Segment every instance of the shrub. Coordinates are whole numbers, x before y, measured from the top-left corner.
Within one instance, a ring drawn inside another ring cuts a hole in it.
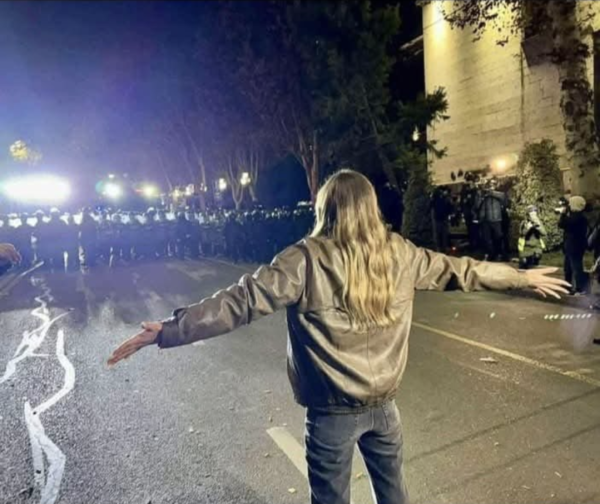
[[[558,248],[562,241],[562,234],[558,226],[558,216],[554,211],[558,204],[559,199],[563,194],[562,178],[559,166],[559,159],[556,146],[551,140],[545,139],[539,142],[526,144],[520,156],[516,169],[516,183],[514,187],[514,213],[519,222],[525,217],[528,205],[536,205],[539,215],[549,234],[545,240],[549,251]]]
[[[433,232],[430,205],[430,197],[432,190],[432,184],[429,171],[425,162],[417,162],[409,170],[407,186],[404,196],[404,210],[402,228],[402,235],[416,244],[420,246],[429,247],[433,246]]]

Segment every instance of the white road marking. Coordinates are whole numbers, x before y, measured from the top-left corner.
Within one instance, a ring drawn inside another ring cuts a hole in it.
[[[274,427],[267,430],[268,434],[287,457],[303,476],[308,480],[307,465],[305,455],[305,450],[285,427]],[[352,476],[351,484],[355,482]],[[372,498],[367,502],[373,502]],[[349,504],[353,504],[352,498]]]
[[[53,396],[34,409],[34,414],[40,414],[46,411],[69,393],[74,388],[75,376],[75,370],[72,364],[66,356],[64,346],[64,330],[59,330],[57,335],[56,354],[59,362],[65,371],[63,387]]]
[[[267,432],[271,438],[306,479],[308,478],[307,468],[304,449],[289,432],[288,430],[282,427],[274,427],[267,430]]]
[[[0,297],[5,297],[19,281],[29,274],[41,267],[44,264],[40,262],[32,267],[25,271],[20,273],[0,289]]]
[[[33,410],[29,402],[25,397],[24,412],[25,422],[28,430],[31,446],[34,472],[33,477],[35,486],[40,492],[40,504],[54,504],[57,500],[65,468],[66,456],[46,434],[40,416],[68,394],[74,388],[75,376],[75,369],[65,354],[65,341],[63,329],[57,331],[56,350],[56,356],[64,371],[64,382],[60,390]],[[23,334],[23,339],[8,364],[4,374],[0,380],[0,384],[11,378],[17,370],[17,364],[29,357],[48,356],[34,352],[41,346],[54,323],[70,312],[67,312],[51,319],[47,303],[51,299],[50,290],[42,280],[40,284],[43,294],[34,299],[40,304],[30,313],[39,319],[42,323],[39,327]],[[44,459],[48,466],[46,471]]]
[[[43,426],[39,418],[31,408],[29,402],[25,402],[25,418],[32,444],[32,452],[34,459],[34,481],[36,485],[41,492],[40,504],[54,504],[57,499],[65,467],[66,457],[60,449],[46,434]],[[48,463],[47,477],[45,474],[42,453],[46,456]]]
[[[567,371],[559,367],[541,362],[531,358],[527,357],[502,349],[480,342],[468,338],[421,323],[413,322],[413,326],[444,337],[456,341],[488,351],[514,360],[523,363],[528,364],[537,368],[557,374],[566,377],[571,378],[595,387],[600,388],[600,380],[594,379],[574,371]]]
[[[51,319],[49,313],[47,306],[47,300],[50,295],[50,289],[45,285],[41,285],[43,294],[35,298],[35,301],[39,303],[38,307],[31,311],[31,315],[41,320],[42,324],[33,330],[24,332],[22,340],[16,350],[11,360],[7,363],[5,371],[0,380],[0,385],[8,380],[16,371],[18,364],[25,359],[36,355],[36,350],[41,346],[45,339],[49,330],[53,324],[69,313],[67,312]]]

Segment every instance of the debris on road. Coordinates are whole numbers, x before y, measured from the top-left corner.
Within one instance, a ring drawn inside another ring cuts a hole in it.
[[[194,433],[195,431],[193,427],[189,427],[188,432],[190,433]]]
[[[269,458],[271,456],[270,453],[268,453],[268,452],[264,454],[264,458]]]
[[[494,442],[494,446],[496,447],[500,446],[500,443],[498,442]]]
[[[459,317],[459,313],[458,312],[454,314],[454,318],[457,319]]]
[[[294,494],[298,491],[294,488],[289,488],[288,491],[289,492],[287,493]]]
[[[492,357],[483,357],[479,359],[482,362],[496,364],[498,363],[498,361]]]
[[[556,471],[555,470],[555,474],[558,478],[562,478],[562,474]]]
[[[492,319],[495,318],[496,314],[497,313],[493,312],[490,314],[490,318]]]
[[[355,477],[356,480],[359,480],[365,477],[366,476],[364,472],[360,472],[356,474]]]
[[[531,490],[531,487],[530,487],[526,485],[522,485],[522,488],[526,490]]]

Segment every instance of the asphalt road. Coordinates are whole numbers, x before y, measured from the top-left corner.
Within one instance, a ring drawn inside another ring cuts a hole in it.
[[[173,308],[197,300],[237,280],[243,268],[213,261],[173,262],[67,274],[34,271],[0,299],[0,503],[89,504],[230,503],[266,504],[307,503],[308,494],[302,459],[304,410],[293,403],[285,371],[286,338],[283,313],[267,318],[229,335],[183,348],[168,350],[146,349],[124,364],[109,370],[104,363],[114,347],[136,330],[140,321],[164,318]],[[501,294],[421,293],[417,297],[408,369],[398,397],[405,433],[407,477],[414,504],[599,504],[600,498],[600,347],[587,344],[599,331],[597,314]],[[353,472],[353,504],[371,503],[365,469],[358,459]]]

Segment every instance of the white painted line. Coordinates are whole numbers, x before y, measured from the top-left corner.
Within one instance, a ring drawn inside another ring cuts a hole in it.
[[[53,504],[57,501],[61,481],[63,476],[66,459],[65,455],[57,446],[46,434],[40,419],[32,410],[29,402],[25,402],[25,418],[32,444],[32,452],[34,459],[34,482],[41,492],[40,504]],[[47,476],[45,477],[43,457],[42,452],[46,457],[48,464]]]
[[[42,285],[43,294],[34,299],[39,303],[38,307],[31,311],[31,315],[41,320],[42,324],[33,330],[23,333],[23,338],[16,350],[12,359],[8,362],[4,373],[0,379],[0,384],[4,383],[16,372],[17,364],[25,359],[34,355],[36,351],[43,343],[51,326],[57,321],[68,314],[69,311],[51,319],[49,313],[46,300],[50,295],[50,290],[46,285]]]
[[[308,480],[307,466],[304,447],[300,445],[297,441],[287,429],[283,427],[274,427],[267,430],[267,432],[272,439],[298,470],[303,475],[306,480]],[[352,498],[349,504],[353,504]]]
[[[43,261],[35,265],[27,270],[20,273],[11,280],[6,283],[7,284],[0,288],[0,297],[6,296],[13,287],[22,279],[26,276],[39,268],[43,265]]]
[[[56,356],[65,373],[63,385],[58,392],[34,409],[27,400],[24,405],[24,416],[29,435],[31,446],[34,472],[33,477],[35,487],[40,493],[40,504],[55,504],[58,498],[61,483],[63,478],[66,460],[66,456],[60,449],[46,434],[41,419],[41,414],[53,406],[74,388],[75,370],[65,353],[65,341],[64,332],[61,328],[57,333],[56,350]],[[30,314],[42,322],[36,329],[23,333],[23,338],[14,355],[7,365],[4,375],[0,379],[0,384],[8,380],[16,372],[18,363],[29,357],[47,356],[48,355],[35,353],[44,341],[51,327],[69,311],[51,319],[47,304],[51,297],[49,288],[42,280],[41,287],[43,294],[34,299],[40,304]]]
[[[528,364],[537,368],[547,371],[585,383],[594,387],[600,388],[600,380],[595,379],[581,374],[574,371],[567,371],[553,365],[548,364],[502,349],[464,337],[459,335],[417,322],[413,322],[413,326],[424,330],[447,338],[456,341],[500,355],[522,363]]]
[[[72,364],[66,356],[64,348],[64,330],[59,330],[57,335],[56,354],[59,362],[65,371],[64,382],[62,387],[56,394],[34,409],[34,414],[41,414],[50,408],[66,395],[74,388],[75,376],[75,370]]]
[[[308,478],[307,468],[304,449],[289,432],[286,428],[280,427],[274,427],[267,430],[268,434],[288,458],[306,479]]]

